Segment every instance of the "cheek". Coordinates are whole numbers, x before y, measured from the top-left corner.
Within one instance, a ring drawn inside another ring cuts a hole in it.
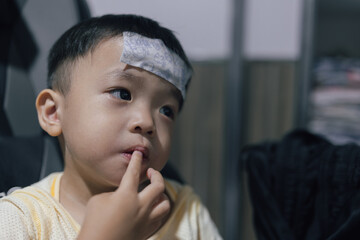
[[[153,167],[157,170],[161,170],[165,165],[168,160],[170,153],[171,143],[172,133],[172,129],[168,128],[161,128],[163,129],[158,129],[159,139],[159,145],[158,149],[159,155],[158,162],[157,160]]]
[[[65,140],[68,150],[72,152],[77,157],[95,156],[99,154],[103,154],[107,147],[109,143],[109,138],[111,141],[111,135],[115,131],[111,131],[111,126],[108,119],[103,114],[98,111],[94,111],[95,108],[90,108],[86,107],[81,108],[77,108],[80,110],[72,111],[68,111],[67,114],[68,114],[63,131]]]

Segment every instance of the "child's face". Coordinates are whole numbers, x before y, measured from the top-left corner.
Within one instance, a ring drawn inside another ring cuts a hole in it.
[[[172,84],[153,74],[142,69],[130,66],[119,61],[122,51],[122,38],[113,38],[102,43],[90,54],[76,61],[71,76],[71,85],[69,93],[64,97],[61,106],[60,119],[64,144],[66,166],[72,166],[72,170],[83,176],[87,176],[94,183],[101,186],[111,187],[119,184],[126,169],[132,153],[135,149],[143,152],[144,157],[142,167],[142,180],[146,179],[145,175],[146,169],[150,167],[159,170],[164,166],[169,156],[172,128],[179,108],[178,91]]]

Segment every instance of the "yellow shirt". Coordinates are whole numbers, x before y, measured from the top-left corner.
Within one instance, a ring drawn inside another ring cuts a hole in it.
[[[75,239],[80,229],[80,226],[65,209],[59,202],[59,184],[62,173],[53,173],[39,182],[23,189],[17,190],[10,195],[0,199],[0,240],[22,239]],[[211,219],[207,209],[202,204],[190,187],[181,185],[171,180],[165,181],[167,191],[174,204],[171,216],[158,232],[148,240],[163,239],[182,239],[186,240],[197,239],[222,239],[219,234],[216,227]]]

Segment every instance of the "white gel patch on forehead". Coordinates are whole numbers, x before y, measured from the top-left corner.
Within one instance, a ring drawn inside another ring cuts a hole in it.
[[[144,69],[166,80],[174,85],[181,93],[183,98],[185,99],[186,91],[185,87],[192,74],[191,69],[187,67],[184,61],[176,54],[166,47],[162,40],[148,38],[136,33],[130,32],[123,32],[123,52],[120,61],[127,64]]]

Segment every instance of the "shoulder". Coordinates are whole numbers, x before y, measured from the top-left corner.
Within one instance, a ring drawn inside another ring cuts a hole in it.
[[[203,210],[202,209],[206,208],[202,203],[199,196],[194,192],[193,188],[188,185],[179,183],[175,181],[166,179],[165,181],[166,189],[166,194],[168,195],[172,202],[172,210],[173,212],[180,211],[184,213],[185,214],[190,214],[196,216],[198,216],[199,212]]]
[[[49,175],[38,182],[35,183],[31,185],[31,186],[42,189],[43,190],[47,192],[50,192],[52,183],[55,178],[57,178],[62,175],[62,172],[57,172]],[[3,192],[0,192],[0,199],[2,198],[10,195],[17,190],[21,189],[23,190],[27,188],[17,187],[19,186],[15,186]]]
[[[59,207],[54,198],[50,194],[50,183],[54,177],[54,175],[50,175],[39,182],[27,187],[12,192],[11,194],[0,199],[0,239],[37,239],[38,235],[46,233],[46,223],[49,216],[55,216],[55,212],[59,212]],[[11,236],[11,238],[7,238],[6,236]]]
[[[179,183],[179,182],[173,180],[167,179],[165,179],[165,185],[166,191],[170,198],[174,201],[178,198],[184,195],[189,196],[196,197],[197,199],[197,195],[194,192],[192,188],[188,185]]]
[[[166,179],[165,181],[166,187],[166,191],[172,201],[172,212],[170,217],[168,221],[165,226],[165,228],[171,229],[170,225],[174,225],[178,227],[175,234],[180,239],[222,239],[219,234],[217,228],[213,222],[210,215],[208,210],[205,206],[201,201],[199,196],[194,192],[193,188],[188,185],[184,185],[174,181]]]
[[[24,215],[20,210],[16,208],[16,206],[10,203],[0,203],[0,215],[1,213],[0,222],[0,239],[35,239],[34,235],[32,234],[31,227],[27,224],[27,220]]]
[[[56,172],[49,175],[38,182],[33,184],[32,186],[43,190],[49,193],[51,193],[51,188],[55,187],[53,185],[53,184],[59,182],[55,180],[59,179],[62,175],[62,172]]]
[[[57,176],[59,176],[59,173],[55,173],[50,175],[38,182],[30,186],[16,190],[9,195],[4,197],[0,199],[0,206],[4,209],[15,209],[11,211],[14,213],[17,212],[21,215],[33,218],[39,216],[34,216],[42,213],[50,207],[47,206],[57,205],[56,201],[51,195],[51,191],[52,183]]]
[[[21,193],[17,193],[18,190],[13,193],[0,199],[0,239],[35,239],[34,232],[35,234],[35,227],[32,220],[31,210],[28,199],[27,194]],[[30,187],[28,187],[20,190],[27,192]]]

